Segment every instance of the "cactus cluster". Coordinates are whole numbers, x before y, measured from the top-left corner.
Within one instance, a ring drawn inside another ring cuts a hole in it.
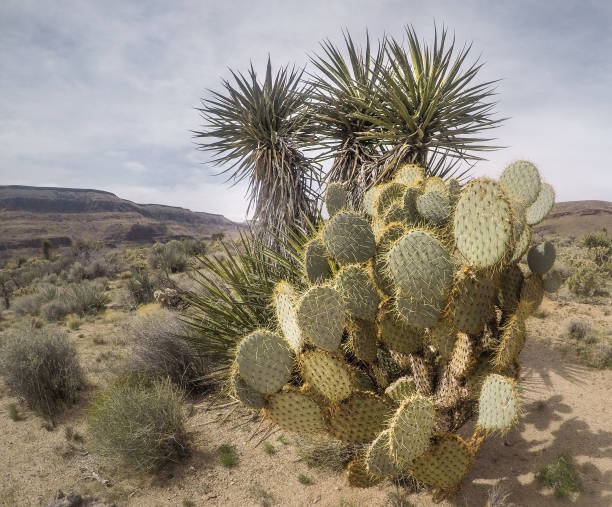
[[[277,285],[273,298],[277,321],[244,337],[238,347],[231,382],[233,395],[247,406],[258,410],[287,431],[323,433],[356,447],[356,455],[346,470],[350,485],[366,487],[386,478],[410,474],[433,489],[438,499],[454,492],[468,471],[483,439],[495,432],[505,432],[518,421],[520,409],[516,380],[519,370],[518,356],[525,342],[525,321],[542,301],[545,274],[554,264],[555,252],[551,244],[531,246],[532,226],[544,218],[555,201],[551,186],[542,183],[535,165],[521,160],[506,167],[498,181],[480,177],[463,186],[456,181],[426,176],[424,169],[415,165],[400,166],[392,181],[375,186],[365,193],[361,209],[351,209],[341,183],[329,184],[324,200],[330,217],[304,248],[303,271],[308,288],[300,293],[284,281]],[[475,434],[466,441],[455,433],[478,408]],[[529,268],[518,265],[526,252]]]

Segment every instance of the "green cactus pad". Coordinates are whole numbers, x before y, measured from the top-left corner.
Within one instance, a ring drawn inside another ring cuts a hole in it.
[[[420,185],[425,178],[425,172],[423,168],[415,164],[406,164],[398,168],[394,176],[394,182],[401,183],[407,186],[413,186]]]
[[[336,438],[344,442],[353,443],[369,443],[384,429],[386,423],[393,411],[391,403],[370,392],[353,392],[349,398],[336,405],[332,405],[328,410],[327,420],[329,432]]]
[[[476,358],[475,348],[474,344],[468,335],[460,332],[457,337],[449,365],[450,372],[457,378],[461,378],[465,377],[475,362]]]
[[[373,322],[360,319],[351,319],[348,324],[347,328],[348,332],[348,339],[347,344],[348,348],[358,360],[370,363],[376,361],[377,345],[377,327]]]
[[[297,319],[300,330],[311,343],[323,349],[330,351],[337,350],[342,338],[345,322],[345,306],[341,294],[333,288],[326,286],[312,286],[300,299],[297,306]]]
[[[349,314],[353,317],[368,320],[374,320],[376,316],[380,299],[378,292],[375,286],[374,281],[367,270],[358,265],[350,265],[341,269],[336,276],[335,281],[336,290],[341,294],[346,308]]]
[[[353,391],[369,391],[374,392],[376,389],[376,387],[370,376],[361,370],[357,369],[353,369]]]
[[[531,271],[538,274],[543,275],[551,269],[554,264],[556,257],[556,251],[554,245],[547,241],[534,246],[528,251],[527,258],[528,265]]]
[[[387,260],[387,256],[390,249],[397,240],[405,234],[406,230],[405,226],[400,223],[393,223],[384,228],[379,238],[376,247],[376,251],[373,263],[374,277],[378,288],[389,297],[395,293],[395,286],[388,268]]]
[[[449,196],[449,189],[441,178],[437,177],[430,177],[425,180],[423,187],[423,194],[429,193],[434,191],[439,193],[447,197]]]
[[[452,322],[447,319],[441,319],[432,327],[428,329],[427,336],[427,341],[429,345],[433,347],[440,356],[443,361],[449,361],[455,344],[457,331]]]
[[[456,277],[452,292],[448,309],[448,313],[457,330],[472,334],[478,334],[490,314],[491,308],[493,304],[497,289],[496,283],[489,277],[482,273],[478,274],[469,268],[463,268]]]
[[[394,462],[402,468],[407,468],[411,466],[415,459],[429,448],[435,420],[435,408],[431,399],[420,395],[414,395],[403,400],[389,423],[389,434],[390,454]]]
[[[379,189],[374,202],[374,214],[382,217],[387,211],[393,203],[402,200],[406,189],[406,185],[392,182],[393,183],[386,183],[379,186]]]
[[[264,408],[266,403],[264,395],[251,387],[234,371],[230,379],[230,390],[232,395],[243,404],[248,407],[254,409],[259,409]]]
[[[451,178],[453,179],[448,180],[447,184],[449,192],[449,196],[451,203],[457,202],[456,201],[460,194],[462,187],[460,183],[457,179]]]
[[[548,214],[554,205],[555,199],[555,192],[551,185],[544,183],[541,186],[537,199],[527,209],[526,216],[526,220],[529,225],[535,225],[542,221]]]
[[[465,388],[470,399],[475,400],[479,398],[482,386],[487,376],[494,372],[494,367],[492,364],[493,360],[490,356],[483,354],[479,358],[473,371],[467,378],[465,384]]]
[[[405,399],[417,393],[415,381],[412,377],[405,376],[397,379],[385,389],[385,394],[390,398],[397,403],[401,403]]]
[[[331,271],[329,255],[325,246],[322,240],[318,238],[314,238],[307,242],[304,248],[304,270],[309,282],[315,284],[320,283],[331,276]]]
[[[284,384],[289,381],[294,363],[294,358],[286,341],[278,335],[269,331],[261,329],[253,332],[243,339],[238,346],[236,354],[236,362],[239,374],[250,387],[264,394],[271,394],[280,390]]]
[[[485,380],[482,387],[479,400],[479,404],[478,425],[484,430],[488,432],[493,432],[498,431],[505,434],[509,429],[517,423],[520,413],[520,400],[516,383],[510,378],[495,374],[491,374]]]
[[[531,241],[532,235],[532,229],[526,224],[521,231],[514,244],[512,252],[511,261],[513,263],[519,262],[520,260],[528,250]]]
[[[285,430],[301,433],[323,433],[326,429],[322,410],[311,396],[295,391],[285,391],[270,396],[267,407],[264,409],[265,415]]]
[[[426,220],[436,225],[442,225],[447,221],[450,215],[450,202],[448,196],[436,190],[432,190],[419,196],[416,200],[417,209],[420,215]]]
[[[457,435],[447,433],[436,438],[435,442],[429,450],[415,460],[411,470],[412,475],[418,480],[438,490],[451,493],[455,490],[469,471],[473,462],[473,456],[466,442]]]
[[[544,294],[542,276],[536,273],[532,273],[524,279],[521,289],[521,294],[520,299],[529,303],[531,313],[535,312],[542,302]]]
[[[358,455],[349,462],[346,469],[346,476],[347,482],[351,487],[362,488],[368,488],[377,484],[381,479],[376,477],[368,472],[365,462],[364,457],[360,455]]]
[[[405,373],[401,366],[395,360],[390,351],[384,348],[380,347],[377,351],[377,362],[379,367],[388,375],[389,379],[396,378]]]
[[[379,434],[373,442],[368,446],[365,457],[366,467],[369,473],[377,477],[393,477],[399,474],[400,470],[391,458],[390,453],[390,443],[389,445],[390,433],[388,429]]]
[[[390,273],[399,291],[397,299],[397,308],[401,315],[412,325],[418,327],[428,327],[434,324],[440,317],[452,282],[452,264],[448,253],[434,235],[422,230],[412,230],[399,239],[390,250],[387,259]]]
[[[329,217],[333,217],[337,212],[346,207],[348,200],[348,194],[342,184],[338,182],[333,182],[328,184],[325,192],[324,201]]]
[[[310,350],[302,353],[299,359],[300,370],[303,379],[307,382],[320,394],[332,402],[338,402],[348,397],[352,391],[352,377],[350,369],[342,359],[331,354],[320,350]]]
[[[410,354],[411,369],[413,374],[413,377],[418,394],[423,395],[429,395],[432,391],[432,376],[429,368],[421,356]]]
[[[403,202],[405,214],[405,220],[409,223],[416,224],[420,219],[420,215],[417,206],[417,200],[421,194],[421,189],[418,187],[408,187],[404,193]]]
[[[387,209],[385,213],[382,217],[382,222],[386,225],[395,222],[403,222],[407,221],[409,217],[405,210],[403,200],[399,200],[392,203]]]
[[[512,217],[510,204],[501,187],[494,181],[484,178],[474,180],[463,189],[456,204],[453,223],[454,227],[453,231],[457,248],[469,263],[478,267],[487,267],[492,266],[502,261],[507,252],[512,239]]]
[[[367,261],[374,255],[375,249],[375,242],[373,232],[369,222],[356,213],[348,211],[344,211],[336,214],[328,221],[323,231],[323,239],[328,250],[333,257],[341,264],[359,263]]]
[[[412,354],[422,349],[423,345],[424,331],[409,325],[398,313],[389,300],[381,309],[377,318],[378,332],[378,338],[382,342],[390,349],[405,354]]]
[[[529,206],[536,201],[540,191],[541,183],[539,173],[535,165],[527,161],[520,160],[509,164],[500,176],[499,181],[511,199],[521,202],[525,206]]]
[[[363,197],[362,208],[365,213],[371,217],[374,215],[374,202],[379,189],[377,185],[376,187],[372,187],[365,192]]]
[[[283,335],[294,352],[299,353],[303,345],[303,338],[298,325],[297,318],[297,313],[295,307],[296,299],[296,295],[292,286],[286,282],[279,282],[276,286],[274,291],[273,298],[274,305],[278,322]]]
[[[497,296],[498,300],[499,306],[504,314],[510,314],[514,312],[518,303],[520,295],[520,291],[522,286],[524,277],[521,270],[517,264],[512,264],[504,269],[500,276],[500,282]]]
[[[522,301],[517,307],[516,311],[506,322],[502,328],[501,339],[495,350],[495,354],[493,358],[492,363],[497,370],[501,371],[512,366],[518,359],[519,354],[523,347],[526,336],[526,326],[525,322],[529,309],[529,303]]]

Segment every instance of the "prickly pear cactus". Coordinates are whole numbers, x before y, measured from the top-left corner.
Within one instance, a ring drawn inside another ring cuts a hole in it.
[[[555,261],[555,249],[549,242],[531,247],[531,227],[543,219],[552,207],[555,193],[529,161],[510,163],[498,181],[480,177],[462,187],[458,182],[426,177],[426,170],[412,164],[398,168],[394,180],[367,190],[361,209],[350,209],[343,187],[336,182],[328,188],[324,199],[330,217],[304,248],[303,267],[307,289],[300,293],[286,282],[279,283],[270,302],[276,309],[276,322],[243,338],[238,347],[231,384],[233,396],[251,409],[262,409],[264,415],[285,429],[305,433],[322,433],[357,447],[355,458],[346,469],[350,485],[366,488],[386,478],[411,475],[434,490],[434,501],[454,493],[471,467],[482,441],[494,433],[505,433],[519,420],[520,402],[516,380],[520,368],[518,360],[526,339],[525,322],[543,300],[543,277]],[[476,412],[476,429],[471,440],[465,441],[455,432]],[[526,252],[529,266],[517,264]]]

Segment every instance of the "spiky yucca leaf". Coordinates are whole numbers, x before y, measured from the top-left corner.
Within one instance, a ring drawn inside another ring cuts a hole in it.
[[[456,52],[454,39],[449,42],[446,28],[440,33],[435,30],[433,46],[420,43],[413,27],[406,27],[407,47],[393,38],[387,42],[388,65],[383,69],[377,92],[361,104],[369,110],[365,113],[356,113],[357,117],[376,126],[358,133],[358,140],[374,140],[390,149],[377,163],[383,167],[380,180],[386,180],[398,165],[404,163],[416,163],[428,167],[428,154],[435,153],[444,157],[476,160],[480,159],[475,152],[496,149],[488,143],[493,140],[482,133],[498,126],[504,120],[495,118],[492,99],[494,81],[476,83],[475,79],[483,65],[477,60],[467,66],[470,45]]]
[[[283,252],[293,252],[283,257],[250,233],[242,233],[238,241],[229,243],[221,243],[223,250],[222,255],[200,257],[198,267],[190,275],[197,284],[197,289],[186,294],[185,299],[191,304],[183,314],[183,320],[189,325],[191,332],[187,338],[205,354],[219,363],[218,376],[225,377],[235,352],[235,347],[239,339],[257,328],[266,327],[275,317],[271,304],[274,287],[281,280],[287,280],[299,289],[303,284],[300,265],[301,250],[308,234],[302,230],[295,230],[284,236],[276,236],[276,241],[284,245]]]
[[[213,161],[226,167],[220,173],[229,175],[228,179],[238,182],[249,179],[249,211],[253,209],[253,219],[258,236],[270,245],[274,245],[268,231],[277,230],[286,224],[303,224],[303,217],[315,218],[318,198],[317,192],[320,168],[305,157],[299,149],[312,137],[304,128],[308,120],[305,85],[300,82],[304,71],[282,66],[273,77],[271,62],[268,58],[264,82],[260,82],[252,65],[246,76],[239,72],[231,71],[234,82],[223,80],[224,93],[210,91],[210,98],[202,100],[202,106],[199,110],[204,120],[202,130],[193,132],[201,149],[211,151],[216,155]]]
[[[369,98],[376,90],[385,59],[385,40],[379,41],[376,50],[372,51],[369,35],[367,33],[365,48],[358,48],[348,32],[344,32],[344,38],[346,59],[341,49],[328,40],[321,42],[322,55],[312,56],[310,60],[318,72],[312,76],[312,101],[315,120],[313,127],[317,133],[316,142],[328,150],[326,156],[334,157],[333,164],[325,179],[330,182],[337,181],[343,182],[354,205],[358,205],[363,193],[376,179],[376,174],[366,170],[367,166],[376,167],[372,163],[380,153],[375,142],[367,140],[357,141],[357,133],[369,129],[373,126],[369,121],[356,117],[353,113],[363,113],[367,111],[360,102],[368,102]]]

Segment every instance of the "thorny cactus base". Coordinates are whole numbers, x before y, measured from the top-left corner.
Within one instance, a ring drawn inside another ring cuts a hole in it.
[[[373,187],[365,194],[361,210],[350,209],[342,184],[329,184],[325,202],[330,216],[304,250],[304,277],[310,287],[300,294],[286,282],[279,283],[274,294],[277,321],[244,337],[238,347],[232,379],[232,394],[249,408],[263,410],[264,415],[288,431],[326,434],[359,449],[346,471],[350,485],[367,488],[385,478],[409,474],[433,489],[435,501],[455,493],[471,466],[482,441],[493,433],[505,433],[519,420],[520,402],[516,381],[520,368],[518,356],[525,342],[525,321],[542,301],[545,273],[554,265],[555,252],[551,244],[530,246],[533,225],[544,219],[555,201],[552,186],[542,183],[535,165],[522,160],[507,166],[498,182],[481,177],[462,187],[457,181],[426,177],[423,168],[411,164],[399,168],[393,181]],[[466,442],[456,433],[478,406],[475,434]],[[526,253],[530,270],[517,263]]]

